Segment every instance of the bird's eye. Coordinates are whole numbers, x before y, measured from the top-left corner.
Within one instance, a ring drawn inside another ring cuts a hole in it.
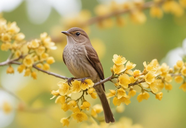
[[[81,34],[78,32],[77,31],[76,36],[79,36]]]

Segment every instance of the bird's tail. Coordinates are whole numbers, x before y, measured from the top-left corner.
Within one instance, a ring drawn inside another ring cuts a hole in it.
[[[103,89],[103,88],[100,87],[102,86],[99,86],[95,88],[98,95],[100,99],[103,109],[105,117],[105,119],[106,123],[115,122],[113,115],[108,102],[107,98]]]

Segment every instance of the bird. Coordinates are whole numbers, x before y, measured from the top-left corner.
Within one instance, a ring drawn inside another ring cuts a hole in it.
[[[97,53],[93,47],[87,34],[83,29],[77,27],[73,27],[66,31],[63,31],[61,32],[67,36],[67,44],[64,49],[62,54],[63,60],[68,69],[74,77],[75,78],[90,78],[94,83],[99,82],[99,81],[104,79],[104,74],[102,65],[97,54]],[[100,84],[100,85],[94,87],[99,98],[101,102],[103,109],[106,123],[115,122],[115,120],[107,99],[105,92],[104,84]]]

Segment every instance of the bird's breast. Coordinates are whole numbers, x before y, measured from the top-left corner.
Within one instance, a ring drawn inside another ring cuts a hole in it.
[[[95,72],[95,71],[88,61],[85,54],[84,47],[82,46],[73,46],[67,45],[64,50],[63,55],[64,53],[64,59],[67,67],[72,74],[73,75],[78,78],[80,78],[89,77],[91,72]]]

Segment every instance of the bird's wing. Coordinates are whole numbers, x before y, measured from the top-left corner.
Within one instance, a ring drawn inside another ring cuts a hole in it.
[[[62,55],[63,61],[66,65],[66,63],[64,58],[64,54],[65,48]]]
[[[102,79],[103,81],[104,77],[103,68],[98,56],[94,48],[90,45],[86,45],[85,47],[87,60],[88,60],[90,64],[91,64],[98,74],[101,80]],[[103,85],[103,88],[105,91],[104,84],[101,84]]]

